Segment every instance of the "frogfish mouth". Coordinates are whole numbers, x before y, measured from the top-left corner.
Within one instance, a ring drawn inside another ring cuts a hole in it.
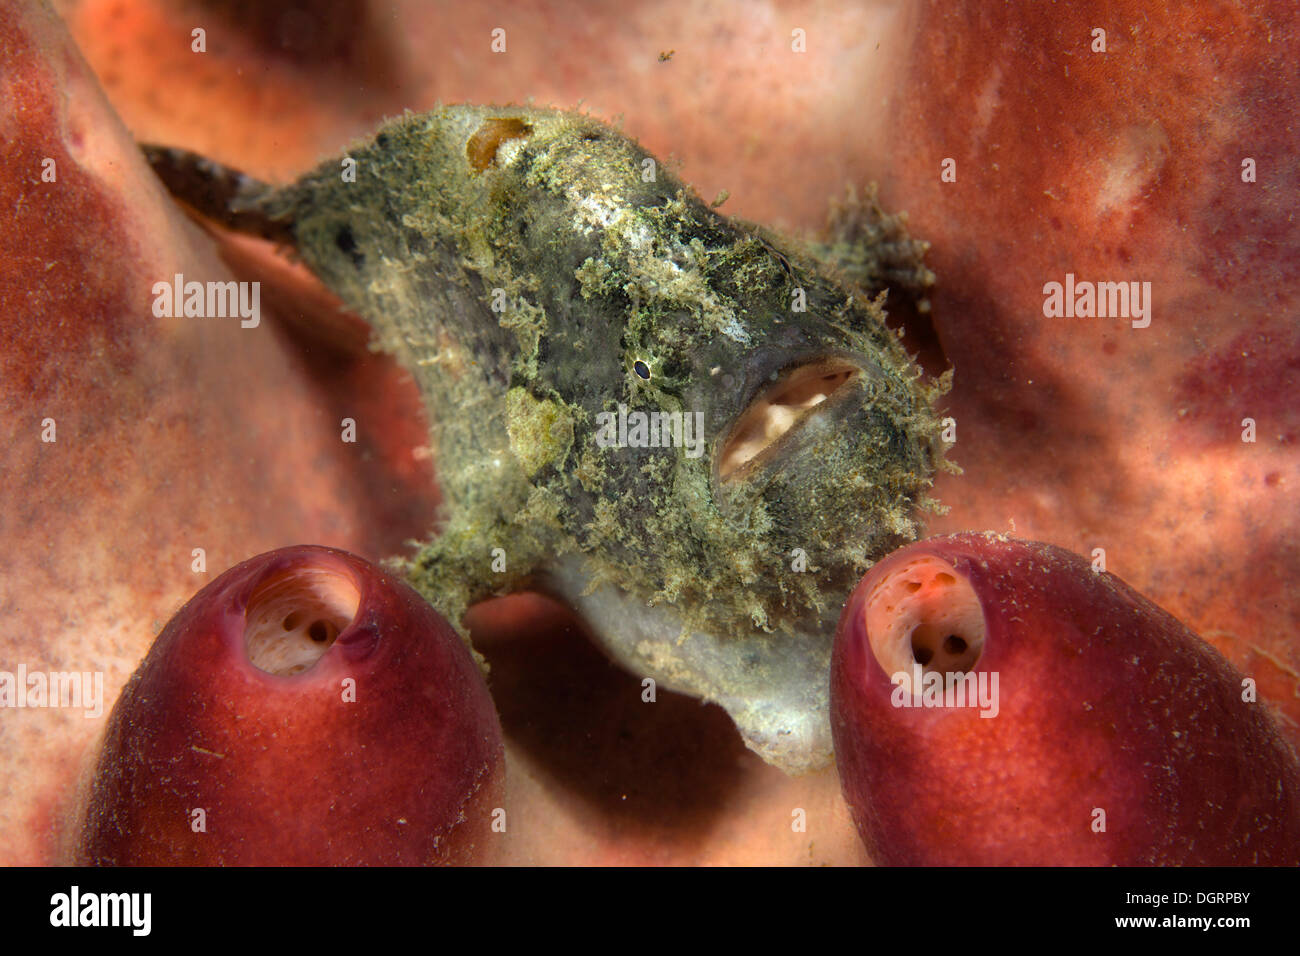
[[[850,249],[792,241],[716,212],[632,139],[584,114],[534,108],[451,106],[389,122],[368,140],[289,185],[270,186],[177,150],[146,147],[147,156],[173,192],[220,223],[287,242],[319,279],[371,325],[376,342],[410,369],[424,397],[444,503],[432,538],[401,567],[425,597],[455,622],[474,601],[523,589],[546,590],[573,605],[607,653],[635,675],[725,707],[750,748],[788,773],[814,769],[831,759],[828,701],[829,653],[843,602],[873,560],[916,537],[917,510],[936,507],[927,494],[935,470],[945,466],[934,404],[947,382],[926,379],[883,320],[884,286],[923,284],[922,244],[873,206],[873,228]]]

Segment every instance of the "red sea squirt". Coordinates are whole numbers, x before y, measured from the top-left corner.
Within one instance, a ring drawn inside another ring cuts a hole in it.
[[[205,587],[168,623],[115,706],[83,805],[74,854],[78,862],[101,864],[391,865],[487,862],[491,857],[493,812],[501,805],[504,771],[502,734],[491,698],[473,657],[454,630],[410,587],[365,560],[340,550],[300,545],[246,560]]]
[[[832,728],[842,786],[860,834],[877,863],[899,865],[1178,865],[1297,864],[1300,860],[1300,765],[1265,704],[1254,699],[1251,682],[1185,626],[1112,575],[1057,547],[995,535],[966,533],[929,539],[898,550],[871,568],[845,606],[835,641],[831,676]]]

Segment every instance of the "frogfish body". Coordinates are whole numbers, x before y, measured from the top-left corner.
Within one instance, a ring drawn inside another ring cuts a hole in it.
[[[413,584],[454,622],[476,600],[525,588],[548,590],[575,606],[610,656],[635,673],[726,707],[751,749],[791,773],[822,765],[830,759],[827,680],[830,645],[842,604],[872,560],[917,536],[914,520],[943,456],[933,404],[947,383],[927,381],[883,319],[883,288],[924,286],[923,245],[873,208],[876,242],[853,249],[854,276],[819,261],[812,248],[717,213],[631,139],[587,115],[534,108],[452,106],[391,121],[366,142],[285,187],[229,176],[224,191],[210,187],[226,173],[206,164],[206,190],[191,189],[197,161],[177,151],[149,149],[150,157],[171,189],[220,221],[290,242],[310,270],[372,326],[377,343],[411,370],[426,402],[444,502],[437,533],[404,568]]]

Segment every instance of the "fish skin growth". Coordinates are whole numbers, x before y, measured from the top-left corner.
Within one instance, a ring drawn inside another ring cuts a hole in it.
[[[879,293],[886,282],[924,286],[923,247],[888,219],[864,241],[842,243],[841,272],[814,257],[837,250],[788,241],[713,210],[633,140],[583,114],[531,108],[452,106],[394,120],[347,154],[356,166],[331,160],[293,185],[245,193],[236,209],[284,225],[306,264],[374,329],[376,342],[412,371],[426,403],[444,506],[435,535],[404,568],[415,586],[455,622],[474,601],[526,587],[554,590],[591,615],[603,645],[628,667],[727,706],[752,747],[785,769],[807,769],[830,755],[824,713],[814,713],[815,731],[791,731],[793,709],[816,712],[826,704],[811,685],[786,695],[781,683],[817,684],[843,600],[874,559],[916,537],[917,508],[935,507],[926,494],[943,457],[933,405],[948,383],[927,381],[885,324]],[[799,738],[789,753],[765,742],[783,736]]]

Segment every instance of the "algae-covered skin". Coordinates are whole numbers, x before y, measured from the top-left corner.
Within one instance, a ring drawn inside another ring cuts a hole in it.
[[[454,622],[476,600],[525,588],[550,590],[578,608],[607,652],[635,674],[724,705],[751,748],[790,773],[823,765],[830,757],[827,690],[829,649],[843,600],[874,559],[915,537],[914,519],[942,457],[932,404],[944,386],[926,381],[884,322],[882,286],[924,287],[921,247],[887,216],[842,218],[834,247],[792,243],[716,212],[630,138],[586,115],[534,108],[453,106],[388,122],[373,138],[293,184],[277,188],[242,179],[223,197],[228,222],[291,240],[305,264],[374,328],[376,342],[412,370],[426,403],[445,506],[434,536],[404,568],[413,583]],[[165,179],[177,155],[152,154]],[[812,251],[834,254],[843,271],[813,259]]]

